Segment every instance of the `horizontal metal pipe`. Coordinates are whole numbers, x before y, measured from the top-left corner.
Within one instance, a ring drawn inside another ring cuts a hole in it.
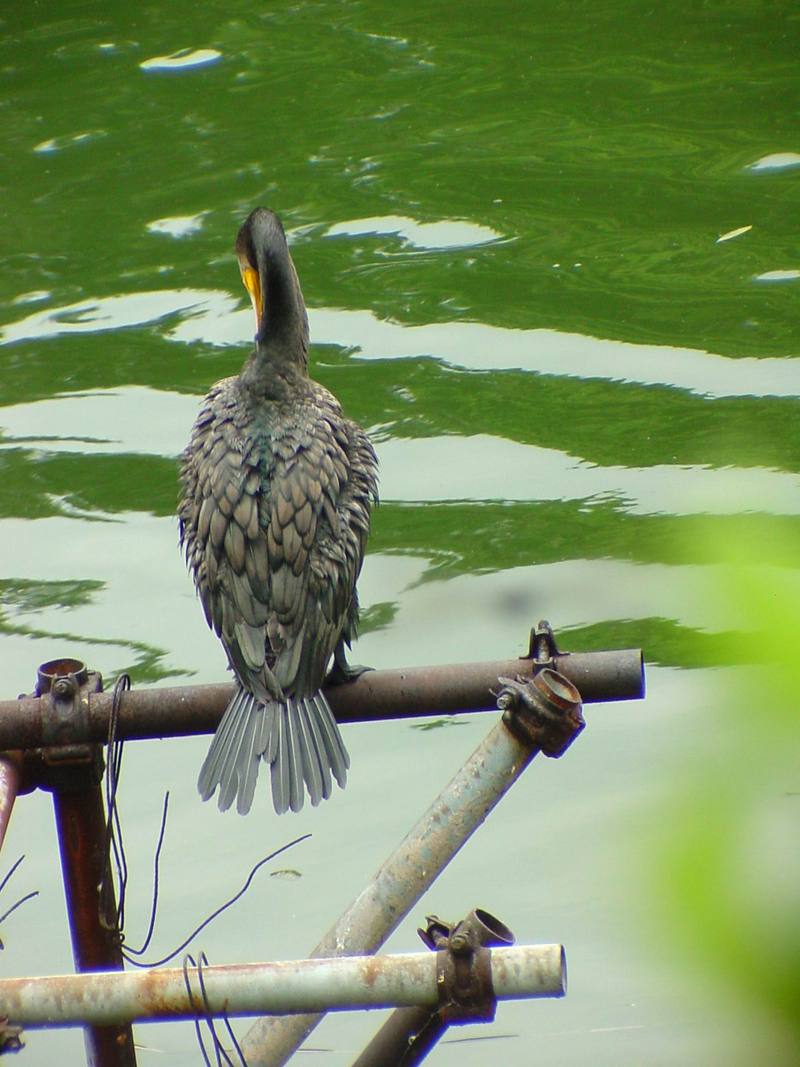
[[[328,688],[325,693],[339,722],[349,722],[495,709],[493,693],[499,676],[532,675],[534,664],[528,657],[509,660],[369,671],[350,684]],[[232,684],[141,689],[123,693],[117,737],[142,739],[214,732],[233,692]],[[644,695],[642,652],[638,649],[557,654],[552,665],[578,687],[584,702],[636,699]],[[0,701],[0,751],[13,748],[37,748],[47,744],[43,703],[49,697]],[[86,726],[62,724],[59,740],[61,744],[106,741],[113,693],[89,693]]]
[[[83,1025],[110,1026],[141,1020],[188,1018],[210,1011],[213,1015],[280,1014],[313,1011],[352,1010],[403,1005],[436,1005],[438,1001],[436,957],[428,951],[413,954],[290,961],[256,964],[203,967],[204,1003],[196,968],[187,969],[192,995],[187,989],[183,968],[130,972],[101,972],[50,977],[0,979],[0,1015],[26,1027]],[[491,973],[497,999],[517,999],[565,995],[565,959],[562,945],[541,945],[491,949]]]

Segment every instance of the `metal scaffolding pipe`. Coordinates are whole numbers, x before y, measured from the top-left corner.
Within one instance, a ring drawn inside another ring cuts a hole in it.
[[[7,753],[0,756],[0,849],[4,841],[14,804],[20,788],[21,780],[21,760],[18,753]]]
[[[290,961],[256,964],[202,967],[203,996],[200,987],[200,972],[195,968],[124,972],[110,972],[0,980],[0,1014],[27,1028],[79,1025],[112,1026],[138,1021],[190,1018],[205,1014],[230,1016],[361,1009],[418,1004],[436,1006],[439,998],[436,956],[427,951],[413,954]],[[498,1000],[564,996],[566,973],[564,949],[558,944],[489,949],[493,989]]]
[[[372,880],[313,950],[312,957],[327,957],[376,952],[537,754],[540,746],[521,731],[512,732],[504,718],[497,722]],[[241,1044],[249,1067],[277,1067],[285,1063],[322,1018],[319,1013],[280,1019],[264,1018],[253,1024]]]
[[[85,782],[83,788],[54,790],[53,799],[73,952],[76,969],[85,973],[113,967],[122,972],[123,963],[115,918],[101,916],[100,885],[104,869],[103,839],[105,830],[101,790],[95,782]],[[89,1067],[135,1067],[136,1060],[132,1033],[129,1026],[100,1027],[86,1028],[84,1037]],[[115,908],[112,898],[108,907]]]
[[[53,791],[54,810],[75,965],[79,971],[103,971],[110,968],[122,970],[123,964],[115,914],[102,914],[105,909],[111,912],[116,906],[111,898],[103,909],[100,896],[100,883],[109,876],[106,867],[108,860],[104,853],[105,824],[101,789],[96,783],[88,782],[80,789],[58,789]]]
[[[326,688],[326,695],[339,723],[430,715],[462,711],[493,710],[496,706],[492,691],[497,688],[497,677],[520,675],[528,679],[540,664],[527,657],[508,660],[369,671],[350,684]],[[144,739],[214,732],[233,693],[232,684],[210,685],[140,689],[126,692],[119,701],[118,739]],[[0,701],[0,750],[37,748],[48,745],[107,741],[113,693],[89,693],[81,715],[72,722],[59,722],[57,739],[52,736],[49,696]],[[644,695],[643,663],[641,649],[579,653],[556,653],[549,664],[577,686],[585,702],[637,699]]]
[[[89,672],[80,661],[65,658],[44,663],[37,671],[37,690],[44,706],[51,746],[41,752],[40,783],[52,791],[54,811],[75,966],[80,971],[123,970],[121,939],[113,890],[103,898],[100,887],[103,882],[110,884],[110,865],[105,846],[106,821],[100,782],[104,771],[100,745],[63,745],[63,732],[71,730],[73,723],[82,721],[89,696],[102,688],[102,678],[95,672]],[[87,1026],[84,1031],[88,1067],[135,1067],[136,1059],[131,1026]]]
[[[395,1009],[359,1056],[351,1067],[383,1067],[387,1064],[400,1064],[404,1067],[414,1067],[423,1061],[445,1033],[453,1020],[441,1006],[437,1007],[415,1005]],[[514,935],[504,924],[483,909],[473,909],[466,918],[457,924],[449,924],[435,916],[428,917],[426,929],[418,931],[429,948],[442,952],[453,954],[452,936],[460,937],[462,945],[466,942],[472,950],[478,946],[487,947],[511,946],[514,942]],[[474,1001],[470,1006],[470,1022],[491,1021],[494,1017],[494,1002],[482,1018]],[[441,969],[440,978],[445,978],[445,971]]]

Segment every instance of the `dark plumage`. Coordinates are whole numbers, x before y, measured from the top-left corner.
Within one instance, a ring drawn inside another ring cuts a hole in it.
[[[369,530],[371,505],[377,498],[377,459],[368,437],[358,425],[344,417],[336,397],[308,377],[308,325],[304,301],[281,223],[273,212],[257,207],[241,227],[235,244],[243,280],[252,300],[258,325],[254,349],[239,375],[216,383],[207,395],[181,462],[180,540],[208,621],[221,640],[238,683],[201,770],[197,787],[205,800],[219,787],[219,809],[226,810],[236,798],[238,811],[245,814],[251,806],[261,758],[270,765],[275,810],[301,809],[306,789],[313,805],[330,795],[333,777],[344,787],[349,758],[321,687],[332,653],[338,667],[346,669],[343,645],[354,637],[359,612],[355,587]]]

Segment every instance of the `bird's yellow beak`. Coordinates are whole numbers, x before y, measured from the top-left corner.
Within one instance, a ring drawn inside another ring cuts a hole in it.
[[[261,290],[259,275],[256,269],[249,266],[241,267],[241,274],[243,283],[250,296],[252,305],[256,316],[256,330],[260,327],[262,317],[263,305],[263,298]]]

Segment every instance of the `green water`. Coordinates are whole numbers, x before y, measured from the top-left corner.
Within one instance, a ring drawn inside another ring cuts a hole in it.
[[[207,630],[175,547],[175,461],[206,388],[241,365],[253,330],[231,249],[238,224],[258,202],[282,214],[310,310],[314,373],[373,435],[382,463],[382,497],[361,586],[366,620],[357,658],[381,666],[496,658],[523,652],[531,623],[548,616],[569,649],[643,646],[649,665],[647,703],[592,710],[586,735],[562,763],[534,768],[389,943],[394,952],[416,950],[414,930],[428,910],[454,916],[476,904],[496,912],[524,941],[565,941],[572,983],[565,1002],[502,1006],[487,1041],[443,1045],[434,1056],[440,1064],[531,1063],[531,1041],[549,1064],[707,1063],[716,1039],[627,914],[638,893],[629,841],[638,812],[668,778],[679,729],[705,701],[714,669],[736,662],[728,636],[753,636],[697,591],[722,541],[734,531],[760,553],[774,534],[784,535],[776,563],[796,575],[800,495],[798,314],[800,173],[798,15],[781,3],[434,3],[426,9],[378,2],[228,4],[9,4],[0,12],[3,145],[0,334],[0,656],[6,697],[31,688],[39,662],[72,653],[110,677],[128,669],[136,684],[223,678],[224,656]],[[193,785],[206,740],[128,746],[123,803],[133,867],[129,937],[146,923],[150,856],[164,787],[173,791],[159,932],[164,950],[241,881],[254,860],[298,832],[315,835],[290,861],[302,879],[264,878],[240,907],[201,941],[213,962],[303,956],[486,731],[487,721],[473,716],[456,729],[421,731],[402,724],[349,728],[354,775],[346,793],[321,809],[277,824],[267,806],[239,823],[199,804]],[[53,973],[71,966],[47,797],[21,799],[0,869],[26,851],[19,887],[42,892],[2,930],[1,974]],[[326,1064],[350,1063],[375,1021],[341,1016],[310,1039]],[[142,1028],[140,1062],[198,1062],[191,1027]],[[45,1064],[62,1048],[79,1058],[79,1036],[31,1034],[26,1063]],[[204,63],[155,62],[180,50],[215,50]]]

